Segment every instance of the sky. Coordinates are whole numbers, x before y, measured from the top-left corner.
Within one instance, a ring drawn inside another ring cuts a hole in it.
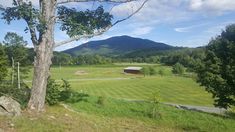
[[[114,36],[129,35],[129,36],[152,40],[158,42],[162,42],[173,46],[194,47],[203,46],[207,45],[210,40],[220,34],[225,27],[230,24],[235,23],[235,0],[149,0],[147,3],[139,12],[129,19],[112,27],[111,29],[102,35],[89,39],[84,39],[67,44],[59,47],[54,50],[60,51],[74,47],[86,42],[90,41],[106,39]],[[121,4],[117,5],[111,4],[107,4],[103,5],[109,12],[111,8],[112,9],[110,13],[114,16],[114,20],[125,18],[139,7],[144,0],[138,0],[138,1]],[[15,32],[20,35],[24,37],[29,43],[28,47],[32,47],[29,34],[24,32],[26,25],[25,21],[15,21],[10,24],[12,25],[7,25],[4,20],[0,19],[0,41],[4,41],[4,37],[7,32]],[[84,2],[80,3],[70,3],[65,6],[77,8],[78,10],[93,9],[104,3],[89,3]],[[58,42],[63,40],[68,39],[68,37],[65,32],[59,30],[59,26],[57,24],[55,34],[55,41]],[[0,5],[5,6],[3,7],[11,6],[12,0],[0,0]],[[31,0],[36,8],[38,6],[38,0]],[[62,1],[64,0],[57,0]]]

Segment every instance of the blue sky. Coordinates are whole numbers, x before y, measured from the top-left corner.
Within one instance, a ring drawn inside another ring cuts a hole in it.
[[[224,29],[226,25],[230,24],[235,23],[235,0],[150,0],[141,11],[132,18],[117,25],[104,34],[100,36],[95,37],[91,39],[84,39],[56,48],[57,51],[63,50],[77,46],[88,41],[105,39],[114,36],[127,35],[140,38],[149,39],[158,42],[163,42],[175,46],[194,47],[206,45],[212,38],[221,33],[222,29]],[[0,41],[3,41],[4,35],[8,32],[15,32],[23,36],[29,43],[29,47],[32,46],[31,43],[29,34],[23,33],[26,25],[24,21],[15,21],[10,25],[5,24],[4,20],[0,20],[1,32],[0,37]],[[142,1],[142,0],[125,4],[117,5],[113,8],[111,12],[116,20],[125,17],[139,7]],[[93,3],[81,3],[79,4],[71,3],[67,6],[75,7],[82,10],[94,8]],[[61,41],[68,38],[68,36],[57,28],[55,34],[56,41]],[[12,2],[11,0],[0,0],[0,4],[4,6],[10,6]],[[37,0],[32,0],[37,8]],[[95,3],[96,7],[102,3]],[[109,6],[105,5],[105,7],[111,7]]]

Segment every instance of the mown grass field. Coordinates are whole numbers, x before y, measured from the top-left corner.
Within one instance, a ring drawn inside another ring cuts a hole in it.
[[[142,75],[124,74],[122,69],[128,66],[148,66],[151,64],[121,63],[112,65],[90,66],[62,67],[51,67],[51,77],[56,80],[65,79],[69,81],[71,85],[74,90],[84,92],[94,96],[102,96],[121,99],[138,100],[148,100],[150,96],[154,93],[158,91],[160,92],[161,100],[164,102],[183,104],[197,105],[206,106],[213,106],[213,101],[211,95],[206,92],[203,87],[201,87],[191,78],[189,78],[172,75],[171,71],[171,67],[164,66],[160,65],[152,65],[158,72],[161,68],[164,72],[163,76],[158,75],[152,76],[147,76],[145,77]]]
[[[206,92],[203,87],[201,87],[196,83],[194,79],[172,75],[171,71],[171,67],[159,65],[152,65],[158,72],[161,68],[164,72],[163,76],[158,75],[152,76],[147,76],[145,77],[142,75],[124,74],[122,69],[128,66],[148,66],[151,64],[121,63],[112,65],[90,66],[60,67],[51,67],[51,77],[59,81],[61,78],[68,80],[74,90],[79,91],[85,92],[91,95],[98,96],[102,96],[121,99],[121,98],[133,100],[148,100],[151,95],[157,91],[161,92],[160,93],[161,99],[164,102],[183,104],[189,104],[207,106],[212,106],[213,102],[211,95]],[[33,77],[30,76],[28,80],[29,80]],[[32,83],[28,82],[27,84],[29,85]],[[32,73],[28,74],[32,75]]]

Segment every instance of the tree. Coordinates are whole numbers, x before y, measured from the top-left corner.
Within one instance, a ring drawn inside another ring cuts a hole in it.
[[[28,105],[29,110],[43,111],[44,109],[45,98],[46,92],[47,80],[49,76],[49,71],[51,63],[51,59],[53,55],[53,50],[54,48],[82,38],[90,38],[94,36],[101,35],[115,25],[123,21],[128,19],[138,12],[145,4],[149,0],[145,0],[143,4],[135,11],[130,15],[124,19],[118,20],[112,23],[113,16],[109,12],[105,12],[104,8],[100,6],[95,10],[90,10],[80,11],[74,8],[70,8],[62,5],[73,2],[79,3],[84,2],[94,2],[115,3],[117,4],[135,1],[137,0],[39,0],[39,9],[35,8],[30,1],[25,2],[22,0],[13,0],[13,7],[1,8],[4,11],[2,15],[8,24],[13,20],[18,20],[23,19],[27,23],[27,27],[25,31],[30,33],[32,42],[34,46],[34,50],[36,54],[34,62],[34,72],[32,85],[31,96]],[[59,24],[61,30],[66,32],[69,35],[70,39],[63,41],[59,42],[55,42],[54,37],[55,23]]]
[[[149,69],[149,75],[156,75],[157,73],[155,69],[155,68],[150,66]]]
[[[30,63],[28,55],[28,50],[25,46],[27,45],[27,41],[24,40],[22,36],[17,35],[17,34],[12,32],[8,32],[5,36],[4,39],[3,43],[4,43],[6,48],[5,49],[6,53],[8,57],[9,66],[12,66],[12,84],[19,82],[21,83],[21,80],[18,80],[20,77],[21,79],[25,79],[26,78],[29,71],[29,68],[25,67]],[[19,70],[20,72],[19,77],[19,78],[17,76],[19,75],[17,74],[16,74],[18,69],[16,65],[18,62],[20,67]]]
[[[162,76],[164,75],[164,69],[162,67],[160,70],[159,68],[158,74]]]
[[[211,40],[206,48],[206,56],[205,58],[197,69],[198,77],[198,81],[201,85],[205,86],[207,91],[213,94],[213,96],[215,100],[215,106],[224,107],[222,108],[227,108],[235,105],[235,24],[233,24],[226,27],[225,31],[222,32],[221,35],[217,36],[216,38]]]
[[[27,65],[29,63],[28,58],[27,48],[25,46],[27,45],[27,41],[24,40],[22,36],[16,35],[18,34],[11,32],[9,32],[5,35],[3,43],[5,44],[6,48],[6,53],[8,57],[9,62],[11,62],[13,57],[15,62],[18,62],[23,66]],[[10,63],[9,65],[11,65]]]
[[[0,42],[0,83],[7,75],[7,60],[4,50],[4,48],[1,44]]]
[[[176,74],[182,75],[183,74],[185,69],[183,65],[179,63],[176,63],[173,67],[172,71],[175,75]]]
[[[150,71],[149,67],[144,67],[141,69],[141,73],[145,76],[150,75]]]

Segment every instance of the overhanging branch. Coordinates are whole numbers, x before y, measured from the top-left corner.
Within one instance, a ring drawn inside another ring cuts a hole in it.
[[[55,44],[54,48],[58,47],[71,42],[79,40],[83,38],[90,38],[92,37],[101,35],[107,31],[111,28],[119,23],[131,18],[133,16],[139,12],[144,6],[147,2],[149,0],[145,0],[138,9],[131,14],[125,18],[118,20],[111,25],[101,30],[97,31],[92,34],[88,34],[78,35],[74,37],[70,38],[67,40],[59,42]],[[101,0],[104,1],[106,0]],[[127,1],[129,1],[127,0],[125,0]],[[129,0],[130,1],[132,0]]]

